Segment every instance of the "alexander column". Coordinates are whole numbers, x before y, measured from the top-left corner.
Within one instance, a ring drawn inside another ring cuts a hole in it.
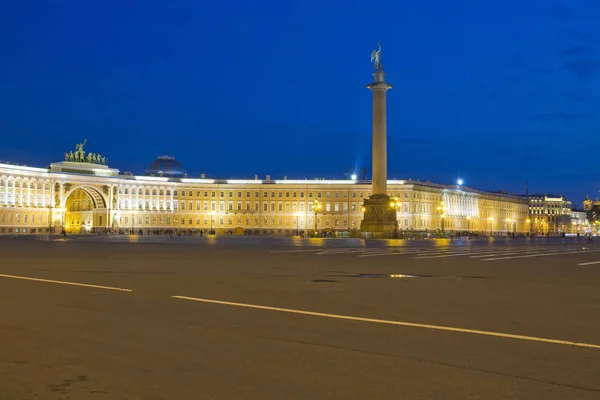
[[[387,193],[387,157],[386,134],[386,91],[393,87],[385,81],[385,73],[381,64],[381,43],[378,49],[372,52],[371,60],[374,64],[375,71],[374,76],[374,81],[366,86],[373,92],[372,141],[372,193],[369,199],[364,200],[364,218],[361,223],[361,231],[373,233],[390,233],[397,229],[397,218],[395,209],[391,206],[389,197]]]

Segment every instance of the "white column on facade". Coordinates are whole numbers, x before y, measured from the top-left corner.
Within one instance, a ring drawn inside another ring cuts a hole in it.
[[[4,204],[7,205],[8,205],[8,193],[9,187],[8,176],[4,176],[5,189],[4,194]]]
[[[167,187],[163,188],[163,210],[164,210],[168,209],[166,208],[167,200],[166,194],[167,188],[165,188]]]
[[[31,185],[32,183],[31,178],[27,183],[27,189],[26,194],[27,192],[27,198],[25,204],[28,206],[26,207],[31,207]]]
[[[146,186],[144,186],[143,193],[143,206],[145,211],[147,211],[149,207],[149,201],[147,193],[149,190],[150,189]],[[148,203],[148,208],[146,205],[147,201]]]
[[[155,185],[152,189],[151,194],[151,208],[153,211],[155,207],[158,207],[157,202],[158,204],[158,190],[156,186]],[[156,191],[156,194],[154,194],[154,191]]]
[[[63,186],[64,184],[61,180],[59,188],[60,192],[59,195],[60,202],[60,206],[64,206],[63,199],[64,193]]]
[[[171,188],[170,205],[170,211],[173,211],[174,209],[174,193],[175,187],[173,187]]]
[[[40,205],[38,201],[38,185],[39,181],[38,180],[34,180],[33,182],[34,188],[34,195],[33,193],[34,199],[34,206],[37,207]]]

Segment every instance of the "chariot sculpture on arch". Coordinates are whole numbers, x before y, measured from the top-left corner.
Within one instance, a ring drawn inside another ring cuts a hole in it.
[[[86,152],[84,151],[84,147],[87,142],[87,138],[81,143],[77,143],[75,147],[75,152],[71,151],[67,153],[64,153],[65,157],[65,161],[77,162],[98,164],[105,165],[107,161],[107,158],[103,157],[99,154],[90,152],[86,156]]]

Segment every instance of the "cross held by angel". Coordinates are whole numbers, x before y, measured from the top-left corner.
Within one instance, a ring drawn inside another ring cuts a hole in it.
[[[381,43],[378,44],[378,48],[377,50],[373,50],[371,56],[371,61],[374,65],[374,67],[377,71],[382,69],[381,64],[380,57],[381,59]]]

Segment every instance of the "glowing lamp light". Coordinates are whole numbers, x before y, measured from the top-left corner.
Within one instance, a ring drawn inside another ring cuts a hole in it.
[[[460,186],[462,186],[464,182],[464,180],[460,178],[457,180],[457,185]]]
[[[351,180],[357,180],[357,175],[356,174],[352,174],[351,176]]]

